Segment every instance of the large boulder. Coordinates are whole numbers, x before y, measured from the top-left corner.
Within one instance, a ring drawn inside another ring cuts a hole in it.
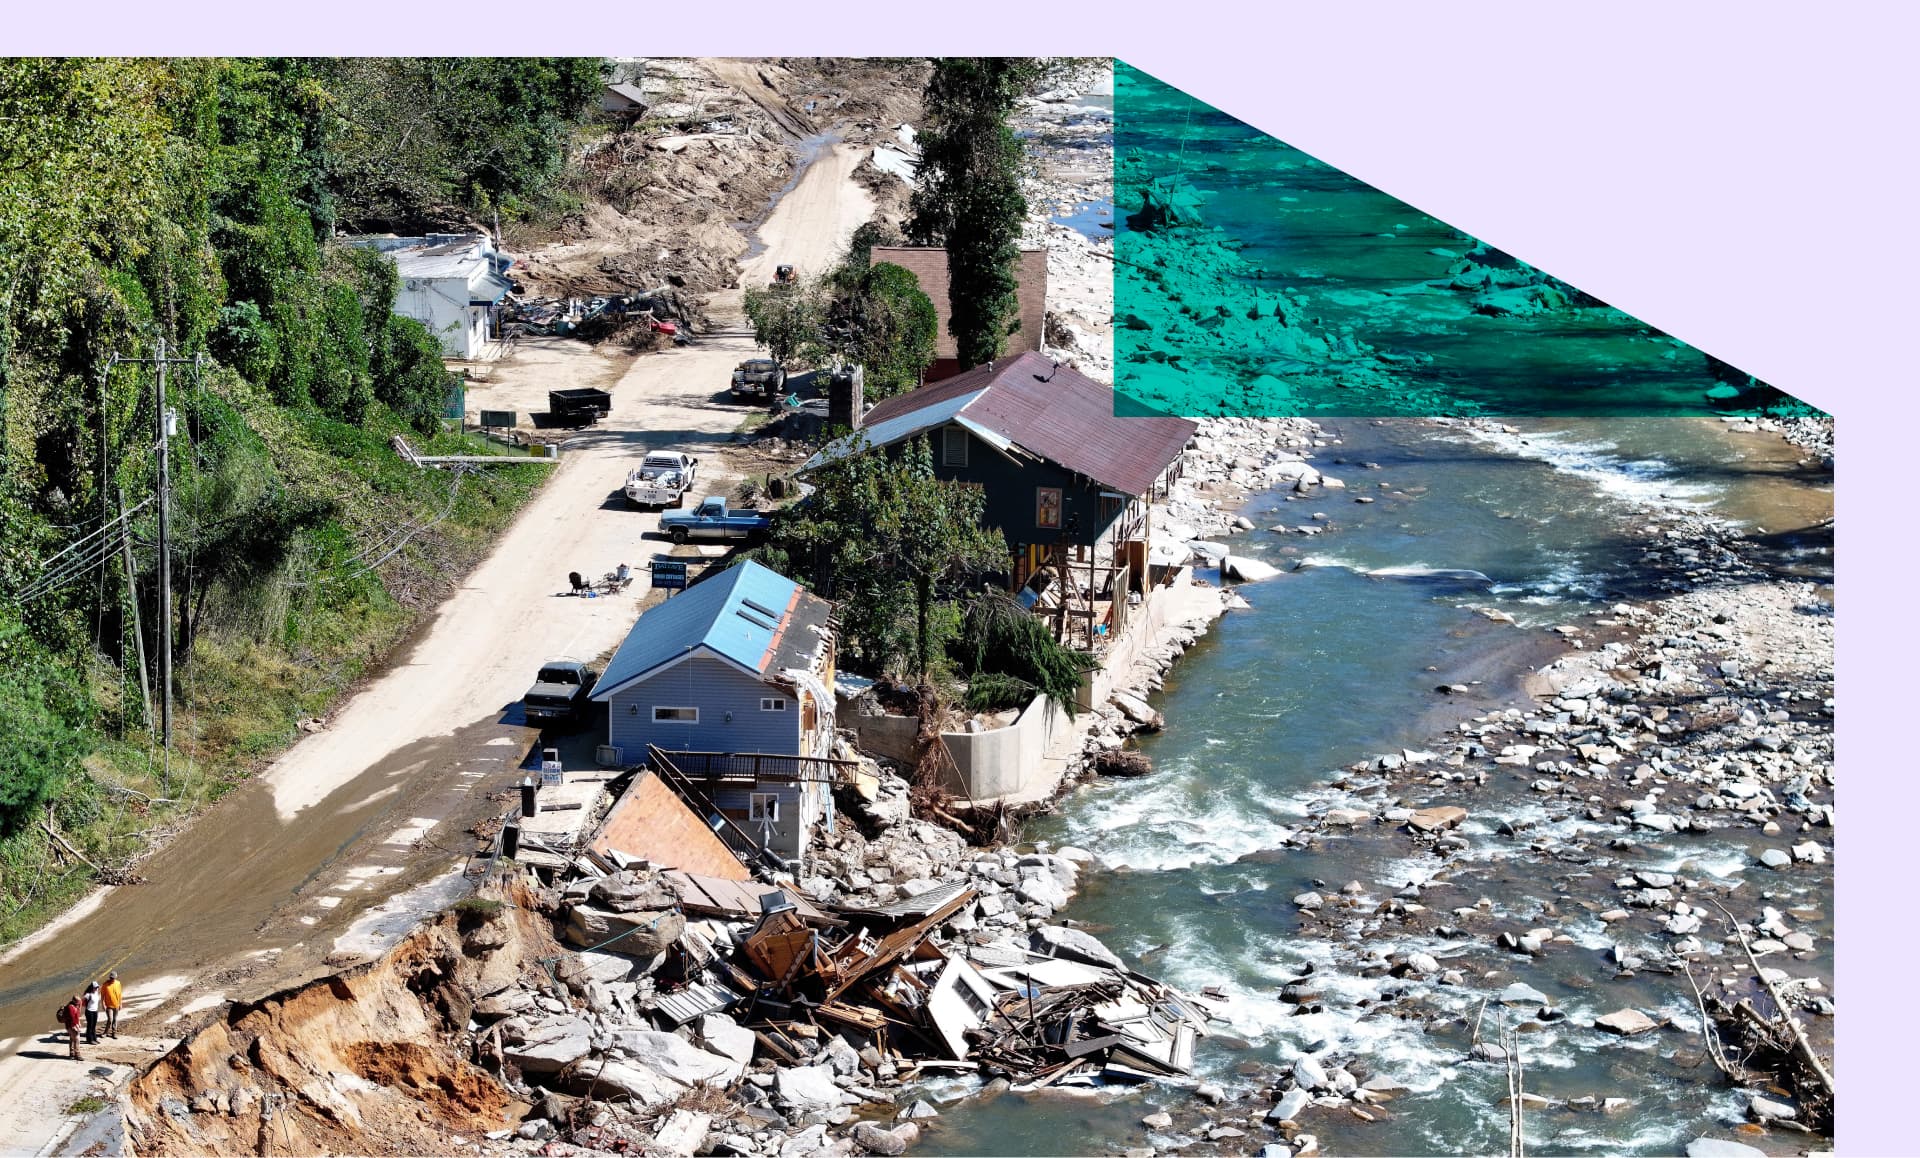
[[[872,1122],[861,1122],[856,1125],[851,1134],[853,1140],[870,1153],[894,1158],[905,1153],[907,1146],[905,1139]]]
[[[622,1028],[614,1032],[615,1042],[630,1054],[636,1062],[668,1078],[689,1086],[699,1084],[727,1085],[738,1079],[744,1071],[744,1065],[734,1059],[701,1049],[675,1034],[652,1030]]]
[[[1124,716],[1142,729],[1151,730],[1158,730],[1164,727],[1164,716],[1139,696],[1128,691],[1115,691],[1112,696],[1112,702]]]
[[[1659,1023],[1640,1011],[1626,1008],[1598,1018],[1594,1022],[1595,1028],[1621,1036],[1632,1036],[1658,1028]]]
[[[1422,832],[1434,832],[1452,828],[1464,821],[1468,815],[1465,809],[1455,806],[1439,806],[1415,811],[1407,820],[1409,827]]]
[[[678,900],[665,883],[650,874],[627,870],[602,878],[591,886],[587,895],[598,907],[621,913],[659,910],[672,908]]]
[[[678,940],[686,929],[685,917],[679,912],[670,908],[618,912],[589,905],[576,905],[569,912],[563,936],[569,944],[584,947],[599,947],[642,958],[649,958],[664,951]]]
[[[778,1100],[798,1114],[830,1110],[842,1105],[842,1092],[835,1082],[832,1067],[825,1065],[778,1068],[775,1073],[775,1089]]]
[[[1702,1136],[1688,1143],[1685,1153],[1688,1158],[1766,1158],[1766,1152],[1747,1144],[1727,1139],[1712,1138]]]
[[[1229,555],[1223,559],[1221,566],[1223,573],[1230,578],[1244,582],[1259,582],[1281,574],[1280,569],[1260,560],[1243,556]]]
[[[570,1072],[569,1085],[576,1090],[602,1100],[616,1094],[623,1095],[640,1105],[653,1106],[672,1101],[688,1091],[688,1087],[641,1065],[615,1058],[608,1058],[603,1061],[576,1067]]]
[[[727,1015],[715,1013],[704,1015],[699,1022],[699,1036],[706,1049],[745,1066],[751,1063],[757,1040],[752,1030],[740,1025]]]
[[[555,1073],[588,1054],[591,1048],[592,1030],[586,1019],[570,1014],[562,1014],[524,1022],[516,1019],[507,1023],[508,1028],[502,1034],[504,1056],[527,1074]]]
[[[1311,1094],[1305,1089],[1295,1087],[1282,1095],[1274,1107],[1270,1109],[1266,1116],[1269,1122],[1297,1121],[1299,1115],[1312,1100]]]
[[[1034,930],[1030,938],[1033,950],[1051,955],[1118,969],[1125,968],[1124,960],[1091,935],[1079,930],[1063,926],[1045,925]]]

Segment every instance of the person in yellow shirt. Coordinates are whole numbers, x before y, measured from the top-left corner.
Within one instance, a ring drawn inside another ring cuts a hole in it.
[[[116,972],[110,972],[101,994],[101,1003],[107,1015],[105,1036],[117,1038],[117,1023],[123,1000],[123,988]]]

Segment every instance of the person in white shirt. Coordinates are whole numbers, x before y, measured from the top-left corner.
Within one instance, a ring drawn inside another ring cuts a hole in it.
[[[84,995],[84,1008],[87,1034],[86,1038],[87,1044],[96,1044],[98,1040],[97,1028],[101,1007],[101,994],[98,982],[89,982]]]

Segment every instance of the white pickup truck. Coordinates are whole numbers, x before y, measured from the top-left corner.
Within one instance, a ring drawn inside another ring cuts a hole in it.
[[[626,498],[636,507],[681,508],[686,493],[694,484],[698,467],[698,459],[682,452],[655,452],[646,455],[640,467],[630,472],[624,487]]]

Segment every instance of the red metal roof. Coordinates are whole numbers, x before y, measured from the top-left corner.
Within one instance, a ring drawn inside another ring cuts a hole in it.
[[[981,392],[961,413],[965,418],[1003,436],[1025,450],[1131,496],[1144,494],[1181,452],[1198,427],[1192,420],[1172,417],[1121,417],[1114,414],[1114,390],[1032,351],[1011,359],[978,367],[932,385],[882,401],[864,416],[863,426],[872,427],[965,394]]]

